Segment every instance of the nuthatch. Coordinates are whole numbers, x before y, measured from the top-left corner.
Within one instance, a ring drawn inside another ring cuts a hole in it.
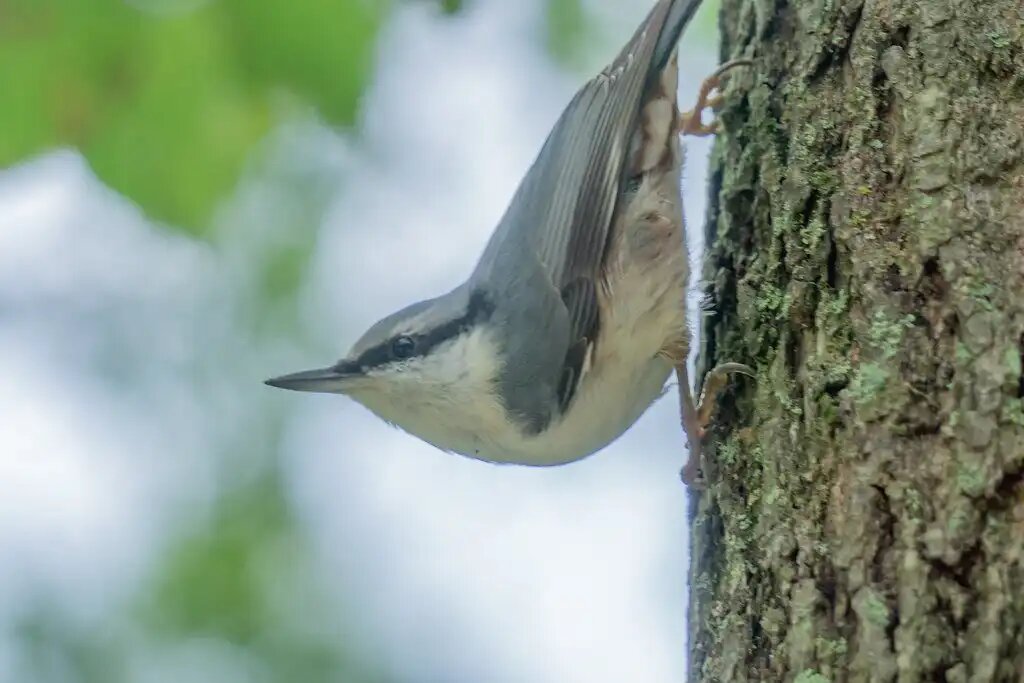
[[[680,116],[676,100],[678,69],[675,45],[701,0],[660,0],[616,59],[577,93],[560,117],[521,184],[468,280],[448,293],[404,308],[373,325],[342,360],[329,367],[278,377],[266,383],[284,389],[347,394],[383,419],[440,448],[490,462],[545,466],[574,462],[604,447],[628,429],[661,393],[673,367],[678,375],[682,422],[689,441],[690,456],[682,474],[687,483],[699,482],[701,440],[728,372],[754,375],[749,367],[731,362],[709,372],[698,404],[691,395],[686,364],[690,342],[685,303],[689,272],[682,211],[680,133],[711,134],[699,117],[724,70],[741,62],[728,63],[705,82],[695,111]]]

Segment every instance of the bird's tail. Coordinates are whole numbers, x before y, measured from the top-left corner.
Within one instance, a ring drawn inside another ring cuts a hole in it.
[[[653,64],[659,69],[664,68],[673,54],[683,32],[701,4],[701,0],[661,0],[659,4],[667,4],[668,6],[657,43],[653,53]],[[663,11],[661,7],[656,6],[651,14]]]

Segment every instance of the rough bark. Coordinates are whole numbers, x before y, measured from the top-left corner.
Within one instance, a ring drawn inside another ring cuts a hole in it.
[[[690,681],[1024,681],[1024,68],[1024,2],[1015,0],[722,0],[723,59],[752,56],[756,66],[732,81],[713,160],[705,273],[713,308],[704,325],[701,367],[737,360],[758,368],[757,385],[736,380],[723,399],[706,454],[707,491],[692,500]]]

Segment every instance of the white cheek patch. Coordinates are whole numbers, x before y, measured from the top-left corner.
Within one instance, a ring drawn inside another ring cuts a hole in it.
[[[497,373],[497,349],[489,339],[489,335],[484,329],[478,328],[466,334],[460,335],[450,342],[444,344],[420,362],[415,369],[425,383],[443,387],[447,391],[457,395],[462,394],[463,400],[472,401],[485,392],[490,392],[493,381]]]
[[[410,360],[403,369],[380,370],[372,381],[374,388],[356,398],[383,419],[440,448],[466,454],[479,454],[496,435],[505,435],[511,430],[503,408],[495,393],[495,379],[498,368],[497,350],[486,328],[476,328],[436,347],[428,355]]]
[[[464,363],[469,372],[470,377],[475,381],[489,383],[495,379],[498,371],[498,351],[488,331],[483,328],[479,328],[459,339],[464,341],[462,350]]]
[[[478,328],[461,335],[432,349],[424,356],[370,370],[367,375],[379,393],[389,395],[404,405],[428,397],[437,402],[449,403],[463,395],[468,400],[490,391],[498,370],[497,348],[492,342],[486,329]]]

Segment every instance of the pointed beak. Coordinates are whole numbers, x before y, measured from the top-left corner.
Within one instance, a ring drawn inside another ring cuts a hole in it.
[[[294,373],[266,380],[265,384],[273,387],[296,391],[330,393],[345,393],[346,385],[358,374],[345,370],[338,366],[333,366],[328,368],[316,369]]]

